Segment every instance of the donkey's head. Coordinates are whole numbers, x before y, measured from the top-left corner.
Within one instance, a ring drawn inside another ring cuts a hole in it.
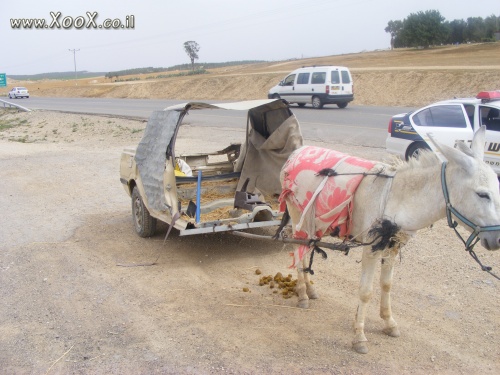
[[[483,246],[489,250],[496,250],[500,248],[500,227],[494,227],[500,225],[500,204],[499,181],[493,169],[483,161],[486,129],[483,125],[475,134],[470,148],[463,142],[457,142],[457,149],[439,143],[432,139],[431,140],[448,161],[446,169],[446,184],[449,195],[449,202],[456,211],[452,213],[457,217],[460,224],[464,224],[469,231],[479,231],[479,237]]]

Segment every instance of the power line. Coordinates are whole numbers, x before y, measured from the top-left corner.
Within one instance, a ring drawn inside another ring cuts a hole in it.
[[[71,52],[73,52],[74,58],[74,62],[75,78],[75,85],[77,85],[77,78],[76,61],[76,52],[81,50],[79,49],[67,49]]]

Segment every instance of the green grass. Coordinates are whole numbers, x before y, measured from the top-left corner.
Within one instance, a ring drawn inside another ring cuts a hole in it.
[[[29,124],[28,120],[24,119],[21,119],[17,117],[12,118],[8,118],[9,113],[10,114],[15,113],[14,111],[4,110],[6,111],[0,111],[0,131],[2,131],[20,126],[30,125]]]

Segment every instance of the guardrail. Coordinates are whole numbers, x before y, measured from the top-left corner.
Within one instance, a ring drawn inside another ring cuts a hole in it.
[[[31,110],[27,108],[20,105],[16,104],[0,99],[0,102],[3,103],[3,107],[9,106],[10,107],[15,107],[23,111],[27,112],[31,112]]]

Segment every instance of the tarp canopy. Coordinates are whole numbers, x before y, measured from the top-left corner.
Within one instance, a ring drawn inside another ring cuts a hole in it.
[[[144,134],[136,150],[135,159],[148,202],[149,206],[159,211],[165,211],[169,208],[165,200],[163,184],[163,177],[166,161],[166,151],[174,134],[181,113],[174,111],[154,111],[149,118]]]

